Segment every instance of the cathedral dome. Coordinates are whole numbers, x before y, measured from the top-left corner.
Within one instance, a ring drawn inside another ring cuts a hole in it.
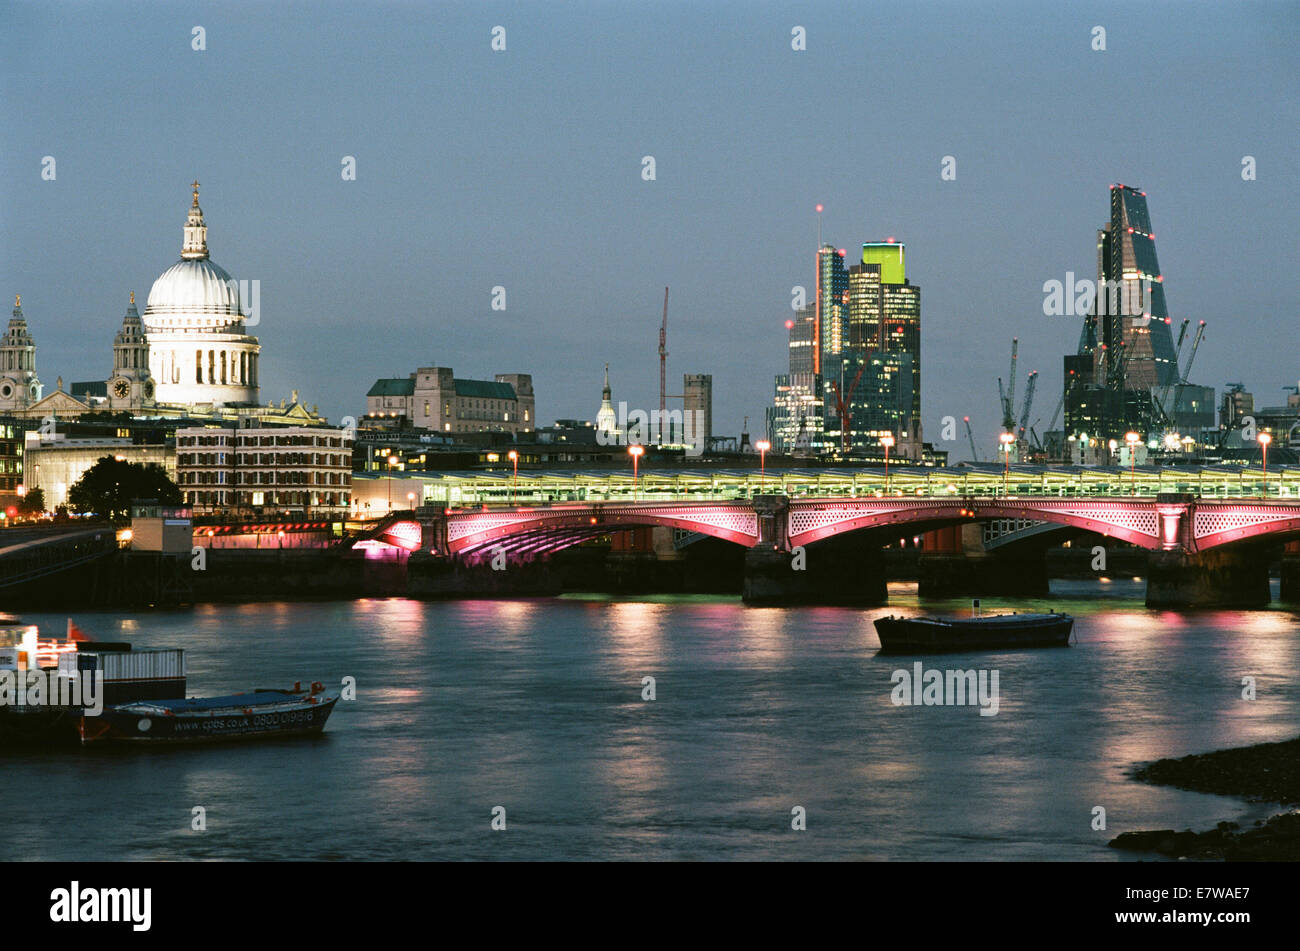
[[[204,329],[221,331],[243,318],[238,284],[229,273],[209,259],[206,224],[198,200],[198,183],[195,181],[192,204],[186,220],[181,258],[155,281],[148,297],[143,320],[148,330],[177,329],[181,330]]]
[[[229,273],[209,259],[206,224],[198,200],[198,182],[194,182],[192,202],[186,220],[180,259],[155,280],[141,318],[146,339],[148,365],[147,374],[156,385],[152,393],[143,387],[142,394],[160,404],[192,407],[199,404],[218,406],[257,404],[259,343],[256,337],[247,333],[248,325],[257,323],[258,285],[254,281],[244,294]],[[115,361],[115,384],[129,395],[136,362],[134,338],[128,341],[129,322],[124,320],[121,345],[114,346],[124,357]]]
[[[171,266],[155,281],[148,296],[144,318],[147,323],[151,317],[190,316],[216,315],[234,319],[241,315],[238,285],[227,271],[207,258],[197,259],[184,259]]]

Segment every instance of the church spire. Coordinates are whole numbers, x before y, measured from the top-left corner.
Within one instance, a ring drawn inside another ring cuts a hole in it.
[[[600,440],[606,440],[618,432],[618,418],[612,405],[611,391],[608,370],[608,362],[605,366],[604,386],[602,392],[602,402],[596,418],[596,428],[599,440],[603,446],[610,443]]]
[[[209,256],[206,238],[206,227],[202,210],[198,203],[199,189],[199,184],[197,180],[192,183],[193,193],[192,205],[189,210],[186,224],[184,228],[184,241],[181,257],[188,260],[205,259]]]

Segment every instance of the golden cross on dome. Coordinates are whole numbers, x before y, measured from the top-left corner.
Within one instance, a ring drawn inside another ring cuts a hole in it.
[[[15,301],[15,307],[21,307],[21,296],[16,294]]]
[[[135,303],[135,298],[134,293],[132,290],[130,293],[130,302],[133,306]]]
[[[196,207],[198,204],[199,188],[199,184],[196,179],[192,184],[193,190],[193,203]]]

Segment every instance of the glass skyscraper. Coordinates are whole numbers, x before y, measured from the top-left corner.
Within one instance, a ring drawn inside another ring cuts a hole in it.
[[[908,354],[908,374],[905,403],[891,417],[897,419],[897,428],[891,431],[898,440],[919,440],[921,405],[920,288],[907,282],[905,266],[905,244],[892,241],[865,243],[862,247],[862,261],[848,270],[848,295],[849,347],[859,354]],[[834,411],[833,401],[828,391],[828,415]]]
[[[823,447],[824,409],[821,376],[813,369],[819,360],[816,332],[817,328],[817,305],[813,303],[800,309],[792,320],[788,321],[788,373],[776,376],[773,405],[767,410],[767,434],[775,452],[789,454],[819,454]]]
[[[1153,231],[1145,191],[1118,183],[1110,186],[1110,220],[1097,234],[1097,283],[1093,306],[1084,321],[1077,356],[1065,358],[1065,415],[1067,436],[1085,432],[1111,439],[1133,430],[1147,435],[1176,424],[1165,415],[1177,415],[1175,403],[1168,398],[1181,381],[1161,271],[1156,254]],[[1092,364],[1090,374],[1083,367],[1083,358]],[[1197,394],[1197,406],[1204,402],[1204,394]]]
[[[817,283],[815,301],[816,338],[819,344],[815,357],[814,372],[823,373],[823,365],[832,365],[848,342],[848,329],[846,299],[848,288],[848,274],[844,262],[844,251],[824,244],[817,252]]]
[[[1171,386],[1179,382],[1169,316],[1145,193],[1126,185],[1110,186],[1110,222],[1098,232],[1098,272],[1097,291],[1089,327],[1086,331],[1099,346],[1095,352],[1099,382],[1121,373],[1124,388],[1137,389]]]

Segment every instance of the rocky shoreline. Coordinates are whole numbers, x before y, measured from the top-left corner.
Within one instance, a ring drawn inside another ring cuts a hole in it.
[[[1130,775],[1136,780],[1208,793],[1237,796],[1256,802],[1274,802],[1287,806],[1300,805],[1300,737],[1291,740],[1161,760],[1136,768]],[[1206,832],[1159,830],[1124,833],[1109,842],[1110,847],[1130,851],[1148,851],[1175,858],[1240,861],[1300,861],[1300,811],[1277,815],[1243,832],[1236,823],[1224,822]]]

